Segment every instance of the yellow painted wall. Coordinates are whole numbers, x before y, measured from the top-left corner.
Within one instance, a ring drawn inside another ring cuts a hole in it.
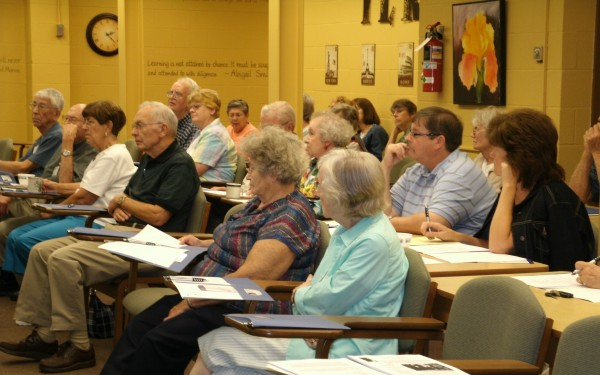
[[[267,102],[268,69],[268,0],[218,0],[208,1],[144,0],[143,5],[143,28],[144,46],[138,62],[138,71],[131,73],[143,75],[143,99],[150,100],[166,101],[165,93],[176,79],[183,75],[191,76],[202,87],[214,89],[219,92],[222,102],[221,119],[227,124],[225,108],[229,100],[242,98],[249,103],[251,122],[258,123],[260,106]]]
[[[0,114],[0,138],[10,137],[15,141],[22,142],[29,138],[30,128],[26,125],[28,120],[27,103],[28,92],[26,64],[27,58],[27,52],[25,47],[26,33],[26,8],[23,2],[0,2],[0,23],[5,28],[0,35],[0,87]]]
[[[593,38],[595,27],[595,10],[597,5],[595,0],[506,0],[507,51],[506,68],[506,108],[528,107],[546,112],[555,122],[559,131],[559,163],[565,167],[568,176],[572,172],[582,150],[582,134],[590,126],[593,48]],[[422,93],[419,87],[418,100],[420,106],[439,105],[451,109],[461,116],[465,124],[463,146],[471,147],[471,115],[476,106],[454,105],[452,89],[452,64],[444,64],[444,91],[440,93]],[[447,26],[444,38],[444,61],[452,60],[450,26],[452,22],[452,4],[469,1],[445,0],[421,0],[421,25],[437,21]],[[538,63],[533,60],[533,46],[544,46],[544,63]],[[418,57],[419,65],[422,60],[422,52]]]
[[[380,9],[379,1],[372,1],[370,7],[370,25],[361,24],[363,17],[363,0],[304,0],[304,90],[315,98],[315,109],[325,109],[335,96],[344,95],[350,98],[365,97],[373,102],[385,128],[390,131],[393,125],[390,107],[393,101],[400,98],[408,98],[417,104],[418,67],[415,63],[414,88],[398,87],[398,45],[402,42],[413,42],[415,49],[422,33],[418,22],[402,22],[403,0],[390,0],[389,11],[395,6],[394,25],[379,23]],[[375,60],[376,72],[374,86],[361,86],[361,56],[363,44],[376,44]],[[325,45],[338,45],[338,85],[325,85],[326,56]]]

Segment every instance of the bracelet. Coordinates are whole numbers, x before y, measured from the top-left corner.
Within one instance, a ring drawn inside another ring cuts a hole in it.
[[[187,305],[190,309],[194,309],[195,308],[191,305],[190,300],[189,298],[185,298],[185,300],[187,304]]]

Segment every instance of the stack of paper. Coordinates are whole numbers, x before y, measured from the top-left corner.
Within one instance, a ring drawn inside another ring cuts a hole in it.
[[[419,355],[365,355],[363,356],[351,356],[341,359],[317,359],[301,360],[279,361],[269,363],[267,369],[283,374],[294,375],[310,375],[317,374],[340,375],[379,375],[383,374],[394,375],[416,374],[425,375],[447,375],[458,374],[467,375],[466,373],[456,368],[427,357]]]
[[[138,233],[134,236],[123,241],[107,242],[99,247],[115,254],[147,263],[179,273],[197,256],[207,251],[207,247],[196,247],[179,244],[179,240],[155,228],[150,225],[146,225],[143,230]]]
[[[251,300],[272,302],[273,300],[268,293],[251,280],[247,278],[227,278],[215,277],[193,276],[168,276],[167,278],[176,286],[182,298],[216,299],[221,300]]]
[[[412,242],[410,247],[421,253],[452,263],[532,263],[524,258],[512,255],[492,253],[486,248],[475,246],[454,242],[441,242],[436,244],[413,246]]]

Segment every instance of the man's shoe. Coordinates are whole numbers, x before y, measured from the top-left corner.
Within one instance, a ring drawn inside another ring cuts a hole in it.
[[[19,291],[20,287],[13,273],[0,270],[0,296],[9,296],[13,293]]]
[[[96,363],[95,356],[95,352],[92,346],[86,351],[77,348],[69,341],[67,341],[60,345],[57,352],[51,357],[41,360],[39,366],[40,371],[46,373],[60,373],[85,368],[94,367]]]
[[[50,357],[56,353],[58,349],[58,344],[56,340],[50,344],[43,341],[36,331],[33,331],[32,333],[19,343],[0,342],[0,351],[16,356],[39,360]]]

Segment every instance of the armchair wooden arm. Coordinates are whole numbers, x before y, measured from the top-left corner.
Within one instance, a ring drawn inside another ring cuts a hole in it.
[[[252,335],[264,337],[291,338],[308,338],[317,339],[316,358],[328,358],[329,349],[335,340],[341,338],[411,339],[424,340],[443,340],[445,322],[430,318],[416,318],[394,317],[385,318],[377,317],[337,316],[323,316],[323,318],[345,325],[352,329],[348,330],[289,329],[277,328],[251,328],[225,316],[225,322],[229,325]]]
[[[256,284],[265,290],[273,299],[277,300],[286,301],[290,301],[292,293],[295,288],[303,282],[293,281],[267,280],[254,280]],[[246,301],[245,306],[245,313],[255,313],[258,301]]]
[[[494,375],[517,374],[536,375],[540,373],[540,369],[536,366],[525,362],[514,360],[441,360],[439,361],[459,369],[472,375]]]

